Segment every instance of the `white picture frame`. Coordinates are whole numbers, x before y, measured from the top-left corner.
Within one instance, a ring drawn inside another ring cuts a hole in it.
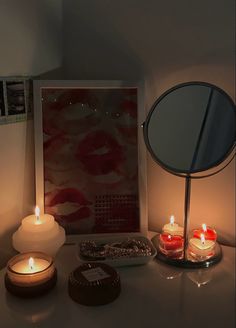
[[[36,202],[42,211],[44,211],[44,183],[43,160],[43,133],[42,100],[41,92],[43,88],[129,88],[136,87],[138,92],[138,172],[139,201],[140,225],[140,233],[113,233],[80,235],[82,239],[95,236],[103,238],[109,236],[124,235],[122,236],[141,234],[146,236],[148,227],[147,222],[147,185],[146,162],[146,149],[143,138],[142,124],[145,120],[144,99],[144,88],[142,82],[136,82],[118,81],[114,80],[110,81],[74,80],[36,80],[33,87],[34,97],[34,114],[35,148],[35,163],[36,185]],[[77,239],[78,235],[67,235],[67,240],[71,241]]]

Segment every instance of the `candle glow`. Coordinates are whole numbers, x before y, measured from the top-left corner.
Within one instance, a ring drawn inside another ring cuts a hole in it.
[[[30,256],[29,262],[29,266],[32,271],[34,268],[34,259],[31,257]]]
[[[174,215],[171,215],[170,219],[170,223],[173,227],[175,220]]]
[[[205,233],[207,230],[207,228],[206,224],[202,224],[202,228]]]
[[[200,237],[202,245],[203,244],[205,244],[205,238],[204,234],[201,234]]]
[[[36,206],[35,211],[36,220],[36,224],[41,224],[40,215],[40,210],[38,206]]]

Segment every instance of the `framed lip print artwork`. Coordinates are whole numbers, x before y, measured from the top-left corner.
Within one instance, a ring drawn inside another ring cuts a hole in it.
[[[45,213],[52,214],[55,218],[65,229],[68,234],[92,235],[138,233],[145,233],[147,228],[146,201],[146,166],[145,147],[143,143],[141,123],[144,119],[143,93],[141,88],[138,84],[118,81],[70,81],[34,81],[34,99],[36,183],[36,195],[37,203]]]

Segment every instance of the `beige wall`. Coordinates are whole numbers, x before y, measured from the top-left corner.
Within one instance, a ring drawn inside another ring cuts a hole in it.
[[[31,76],[46,72],[60,66],[62,58],[61,41],[62,15],[62,0],[0,0],[0,38],[1,42],[0,53],[0,76]],[[0,180],[1,184],[0,193],[0,267],[6,263],[6,261],[14,251],[11,246],[11,235],[16,229],[22,218],[27,214],[32,212],[35,202],[34,161],[33,128],[33,122],[31,121],[5,125],[0,125]]]
[[[68,79],[103,79],[146,80],[146,112],[154,100],[164,91],[175,84],[191,80],[201,80],[211,82],[220,86],[232,96],[234,91],[234,51],[235,47],[234,32],[235,0],[184,0],[174,1],[140,0],[100,1],[76,0],[0,0],[0,37],[1,41],[0,62],[0,76],[29,75],[36,75],[53,70],[60,66],[63,54],[63,71],[57,70],[57,74],[45,75],[44,78],[61,78],[64,71]],[[11,246],[11,235],[24,215],[32,211],[34,204],[34,191],[33,132],[32,121],[0,126],[0,149],[1,153],[0,168],[0,267],[13,252]],[[191,224],[198,222],[198,217],[204,217],[207,223],[212,224],[227,241],[233,244],[235,235],[234,222],[234,166],[232,163],[225,171],[214,177],[192,183]],[[170,214],[174,213],[180,221],[183,207],[184,181],[166,173],[155,165],[148,156],[148,203],[150,228],[159,230]],[[64,19],[62,31],[62,1]]]
[[[1,42],[0,61],[0,76],[32,75],[37,75],[51,70],[60,66],[62,58],[62,44],[61,40],[62,28],[62,0],[0,0],[0,38]]]

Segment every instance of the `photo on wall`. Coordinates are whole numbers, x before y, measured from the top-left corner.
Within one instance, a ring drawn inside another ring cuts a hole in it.
[[[33,81],[32,79],[28,79],[26,80],[25,81],[25,90],[26,108],[27,116],[30,117],[33,115]]]
[[[6,81],[7,105],[8,103],[8,115],[24,114],[26,111],[26,104],[25,106],[26,101],[25,94],[25,86],[24,81]]]
[[[6,115],[6,111],[4,97],[4,86],[3,81],[0,81],[0,117],[1,117]]]

